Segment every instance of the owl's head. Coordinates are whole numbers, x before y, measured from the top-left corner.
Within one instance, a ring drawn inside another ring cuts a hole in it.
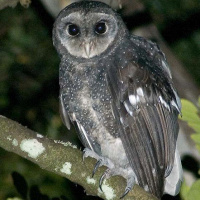
[[[99,55],[107,50],[110,46],[114,45],[120,41],[123,37],[127,31],[127,30],[122,20],[117,13],[112,10],[109,6],[105,4],[100,2],[90,1],[82,1],[71,4],[62,10],[58,16],[55,22],[53,30],[53,39],[54,45],[61,56],[67,53],[77,57],[87,58],[91,58],[95,56]]]

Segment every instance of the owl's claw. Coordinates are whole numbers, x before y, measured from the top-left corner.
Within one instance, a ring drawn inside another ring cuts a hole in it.
[[[122,199],[130,192],[128,191],[131,191],[133,187],[136,182],[135,178],[133,177],[135,176],[130,176],[132,177],[128,177],[127,180],[127,185],[125,189],[125,191],[121,197],[119,198]]]
[[[122,199],[129,193],[129,191],[133,188],[128,187],[125,189],[125,191],[121,197],[119,198]]]
[[[99,187],[103,193],[102,186],[103,182],[107,177],[109,173],[110,170],[108,168],[103,174],[100,179],[99,182]]]
[[[103,192],[102,187],[104,180],[107,179],[112,176],[117,175],[122,175],[124,174],[119,172],[120,168],[115,168],[115,166],[113,162],[109,159],[105,157],[100,156],[93,151],[88,148],[85,148],[83,151],[83,162],[86,157],[91,157],[96,159],[97,161],[95,165],[92,174],[92,178],[96,172],[97,171],[99,167],[103,166],[103,165],[108,167],[108,168],[102,175],[99,181],[99,187],[102,192]],[[136,178],[135,174],[130,174],[132,175],[126,176],[127,184],[125,191],[121,197],[119,198],[121,199],[125,197],[133,187],[136,182]]]
[[[92,175],[92,178],[96,172],[98,168],[102,166],[102,159],[100,159],[100,161],[99,159],[95,165]]]

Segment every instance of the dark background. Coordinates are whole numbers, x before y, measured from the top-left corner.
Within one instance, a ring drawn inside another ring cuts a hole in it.
[[[58,101],[59,90],[58,79],[59,58],[52,44],[51,36],[52,26],[54,21],[53,17],[49,14],[38,0],[33,0],[31,5],[27,10],[19,5],[13,9],[7,8],[0,11],[0,114],[17,121],[29,128],[55,139],[70,140],[81,147],[74,130],[69,132],[62,124],[59,116]],[[200,86],[200,0],[191,0],[187,1],[183,0],[143,0],[146,9],[140,12],[123,16],[126,23],[131,30],[145,24],[154,23],[173,52],[182,62],[195,81],[198,87]],[[50,198],[57,197],[70,200],[81,199],[97,199],[99,198],[86,196],[83,189],[73,183],[69,183],[66,179],[45,171],[41,169],[37,166],[18,156],[0,149],[0,199],[5,199],[9,197],[21,196],[15,188],[11,174],[15,171],[21,174],[26,180],[28,184],[29,192],[38,193],[38,187],[41,193],[48,195]],[[164,199],[173,199],[166,196]],[[187,165],[187,162],[183,165]]]

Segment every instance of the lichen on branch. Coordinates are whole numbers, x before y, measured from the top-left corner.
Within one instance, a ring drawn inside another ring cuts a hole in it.
[[[93,178],[91,176],[93,168],[97,160],[90,158],[86,158],[84,162],[82,158],[82,153],[76,146],[71,144],[70,142],[66,142],[55,140],[50,139],[27,128],[14,121],[7,118],[3,116],[0,116],[0,147],[8,151],[16,154],[31,161],[41,167],[41,168],[60,175],[67,178],[72,181],[83,186],[87,194],[101,197],[101,198],[109,200],[118,200],[123,193],[126,185],[125,179],[121,177],[117,176],[111,178],[105,181],[102,186],[103,192],[99,189],[99,185],[98,185],[100,177],[106,168],[102,167],[98,170]],[[139,186],[135,185],[134,189],[125,197],[125,200],[155,200],[158,199],[146,192],[141,188]]]

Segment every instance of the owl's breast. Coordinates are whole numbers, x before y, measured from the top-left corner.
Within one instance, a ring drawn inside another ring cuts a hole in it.
[[[64,73],[60,75],[60,86],[62,95],[64,99],[64,104],[66,109],[68,113],[76,113],[78,116],[78,120],[84,125],[96,126],[97,121],[101,121],[101,123],[106,125],[114,117],[112,116],[111,107],[112,97],[107,87],[104,70],[103,69],[99,70],[93,66],[92,67],[85,65],[80,65],[73,70],[69,71],[62,72]],[[110,120],[104,120],[108,117]],[[112,124],[109,125],[112,126]]]
[[[107,87],[106,79],[104,71],[93,68],[86,68],[83,70],[79,69],[76,74],[66,74],[67,84],[61,89],[64,99],[64,103],[68,112],[74,120],[75,120],[80,124],[83,131],[94,150],[98,149],[96,153],[100,154],[111,159],[111,160],[119,165],[122,163],[127,165],[128,161],[121,141],[119,137],[120,133],[119,132],[118,122],[115,118],[113,113],[112,104],[112,97],[108,88]],[[79,134],[81,134],[81,138],[83,137],[83,133],[80,130]],[[97,144],[100,148],[94,148]],[[121,155],[119,159],[119,154]]]

